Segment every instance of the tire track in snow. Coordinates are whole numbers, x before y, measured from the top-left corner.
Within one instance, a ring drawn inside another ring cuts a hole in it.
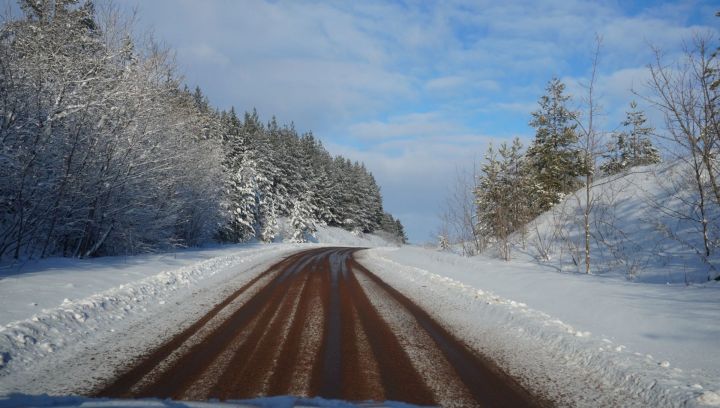
[[[368,400],[394,400],[423,405],[488,406],[535,406],[542,405],[511,378],[498,370],[496,365],[473,352],[421,309],[354,260],[352,248],[322,248],[306,251],[286,258],[246,285],[187,330],[152,352],[135,367],[98,391],[99,396],[150,397],[203,400],[211,398],[238,399],[269,395],[317,396],[355,401]],[[247,292],[254,294],[242,302],[232,300]]]

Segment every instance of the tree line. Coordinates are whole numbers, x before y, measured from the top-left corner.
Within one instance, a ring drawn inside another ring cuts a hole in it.
[[[213,240],[240,242],[256,239],[272,242],[279,233],[278,218],[288,217],[295,241],[305,241],[319,224],[337,226],[360,233],[385,230],[400,240],[405,240],[401,223],[383,210],[380,188],[363,164],[330,155],[311,133],[298,134],[293,125],[279,125],[275,118],[263,125],[255,111],[238,117],[235,111],[214,110],[199,88],[189,91],[178,74],[170,52],[151,40],[133,38],[129,20],[112,7],[96,12],[93,2],[21,0],[22,17],[5,16],[0,27],[0,258],[29,258],[59,255],[81,257],[135,253],[177,246],[194,246]]]

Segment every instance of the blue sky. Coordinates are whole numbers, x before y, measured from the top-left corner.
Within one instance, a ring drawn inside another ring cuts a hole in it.
[[[527,123],[549,79],[559,76],[567,85],[569,93],[576,96],[574,106],[581,107],[582,86],[590,70],[595,34],[603,37],[597,86],[602,109],[601,126],[608,131],[616,127],[633,95],[631,89],[644,94],[653,47],[659,47],[669,60],[677,56],[695,31],[717,35],[720,19],[713,16],[720,8],[720,1],[590,1],[568,0],[528,1],[399,1],[395,2],[353,1],[210,1],[122,0],[117,3],[126,10],[138,6],[138,28],[152,28],[155,37],[176,50],[178,64],[190,86],[200,85],[215,106],[225,109],[234,106],[241,111],[256,108],[265,121],[275,114],[281,122],[293,122],[300,131],[312,130],[333,153],[364,161],[380,183],[387,209],[402,220],[413,242],[429,241],[438,227],[438,213],[457,167],[468,167],[483,155],[489,143],[518,136],[527,142],[534,136]],[[659,116],[650,112],[650,116],[659,122]]]

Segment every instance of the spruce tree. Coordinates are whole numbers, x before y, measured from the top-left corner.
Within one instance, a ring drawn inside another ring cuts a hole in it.
[[[307,193],[295,201],[290,216],[290,224],[292,228],[292,233],[291,242],[300,243],[307,242],[308,237],[313,237],[317,229],[315,223],[313,214],[315,210],[312,206],[312,194]]]
[[[626,114],[626,118],[621,124],[626,130],[616,133],[613,137],[613,143],[610,145],[608,153],[604,156],[606,160],[600,168],[605,174],[615,174],[632,167],[645,165],[659,163],[661,159],[658,151],[652,144],[650,137],[654,130],[651,126],[647,125],[647,120],[643,111],[638,109],[635,101],[630,103],[630,110]]]
[[[547,93],[538,100],[539,109],[532,113],[532,118],[530,125],[536,129],[536,135],[526,154],[528,160],[528,164],[535,182],[538,211],[545,211],[561,200],[566,194],[579,188],[582,184],[578,177],[586,173],[582,155],[577,145],[578,139],[574,122],[574,113],[568,109],[567,104],[570,97],[564,94],[565,85],[559,80],[554,77],[549,83],[546,89]]]

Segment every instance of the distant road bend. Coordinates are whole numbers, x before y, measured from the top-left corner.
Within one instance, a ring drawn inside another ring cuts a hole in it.
[[[185,400],[238,399],[277,395],[315,396],[353,401],[400,401],[421,405],[511,407],[544,405],[485,358],[474,353],[410,300],[353,259],[356,248],[318,248],[294,254],[279,262],[238,290],[191,326],[148,354],[140,361],[97,392],[98,396],[123,397],[155,397]]]

